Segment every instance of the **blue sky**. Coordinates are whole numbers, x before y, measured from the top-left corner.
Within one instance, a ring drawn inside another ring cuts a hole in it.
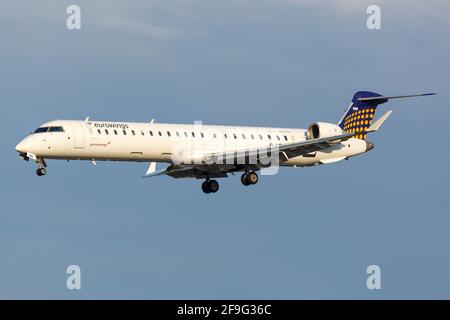
[[[252,298],[256,299],[353,298],[450,298],[449,205],[448,189],[450,152],[448,146],[450,50],[450,2],[442,1],[380,1],[382,29],[369,31],[366,26],[366,8],[372,1],[257,0],[191,1],[76,1],[81,8],[82,29],[76,32],[65,29],[66,9],[73,1],[16,1],[2,4],[0,15],[0,99],[3,117],[0,146],[3,168],[0,198],[0,298],[96,298],[181,299]],[[369,137],[375,145],[374,151],[352,160],[317,168],[283,169],[276,176],[263,176],[257,186],[244,189],[237,176],[222,180],[219,193],[206,196],[200,190],[200,181],[162,177],[139,179],[146,169],[146,164],[70,162],[49,161],[49,173],[43,178],[36,177],[34,164],[19,161],[13,146],[38,125],[52,119],[76,119],[150,121],[191,123],[201,119],[204,123],[286,127],[305,127],[313,121],[338,122],[355,91],[370,90],[388,95],[438,91],[438,96],[388,102],[378,111],[395,110],[380,132]],[[69,264],[78,264],[82,271],[82,289],[76,292],[65,289],[66,269]],[[373,264],[381,266],[382,290],[366,289],[366,267]]]

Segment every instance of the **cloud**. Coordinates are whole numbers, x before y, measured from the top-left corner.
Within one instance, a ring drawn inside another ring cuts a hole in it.
[[[98,25],[104,28],[111,29],[119,31],[138,35],[142,35],[150,38],[157,39],[165,39],[177,36],[185,35],[185,33],[175,28],[164,27],[144,21],[117,16],[100,16],[97,20]]]
[[[305,6],[312,6],[321,7],[336,8],[348,10],[349,9],[353,9],[361,7],[364,3],[364,0],[363,1],[359,0],[338,0],[334,1],[308,0],[284,0],[285,3],[289,4]],[[367,3],[370,4],[374,1],[370,1],[366,0]]]

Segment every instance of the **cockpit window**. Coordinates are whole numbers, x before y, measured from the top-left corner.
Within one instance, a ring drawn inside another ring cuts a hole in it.
[[[37,128],[34,132],[35,133],[40,133],[47,132],[49,128],[50,127],[39,127],[41,128]]]
[[[57,127],[50,127],[49,132],[64,132],[64,131],[63,127],[59,127],[61,126]]]
[[[58,126],[56,127],[40,127],[35,130],[34,133],[38,133],[53,132],[64,132],[64,130],[62,126]]]

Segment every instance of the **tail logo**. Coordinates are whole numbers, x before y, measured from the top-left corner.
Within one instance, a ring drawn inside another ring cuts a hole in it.
[[[366,108],[361,110],[356,111],[348,115],[344,120],[344,124],[343,129],[348,132],[355,133],[360,133],[355,135],[355,138],[362,139],[367,139],[367,134],[362,133],[367,131],[368,127],[372,124],[375,112],[375,108]],[[355,108],[352,109],[355,110]]]
[[[356,133],[354,137],[358,139],[362,139],[366,140],[367,136],[366,132],[373,121],[377,106],[388,100],[362,101],[359,99],[364,98],[368,98],[381,97],[381,95],[373,92],[365,91],[358,91],[353,97],[352,102],[346,111],[339,124],[342,129],[350,133]]]

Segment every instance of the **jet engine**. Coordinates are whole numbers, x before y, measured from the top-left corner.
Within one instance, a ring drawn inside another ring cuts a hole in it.
[[[338,125],[330,123],[320,122],[315,122],[310,125],[307,130],[307,138],[311,140],[312,139],[318,139],[341,135],[344,133],[343,131]],[[342,140],[336,140],[332,142],[334,143],[338,143]]]

